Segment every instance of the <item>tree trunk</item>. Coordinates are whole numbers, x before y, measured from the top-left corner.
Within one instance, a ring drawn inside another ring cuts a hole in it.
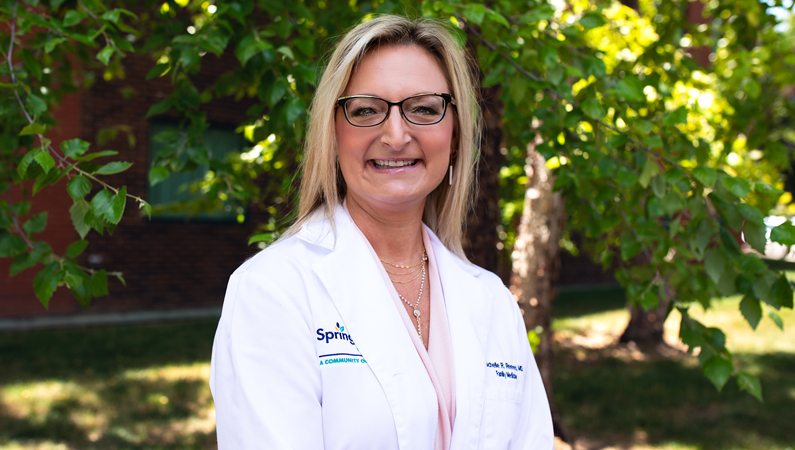
[[[664,295],[660,295],[658,306],[648,311],[639,306],[629,307],[631,315],[630,321],[621,336],[618,342],[625,343],[633,342],[639,347],[644,350],[652,350],[656,349],[661,345],[666,345],[663,338],[664,330],[664,322],[670,312],[671,302],[674,296],[673,291],[666,280],[664,280]]]
[[[564,204],[560,194],[553,191],[553,179],[546,167],[544,157],[535,151],[536,142],[528,144],[525,170],[528,179],[523,212],[512,256],[512,265],[511,288],[523,312],[526,329],[535,332],[540,339],[535,356],[552,410],[555,434],[567,442],[572,443],[568,432],[563,425],[553,401],[552,392],[553,358],[551,320],[551,303],[557,294],[557,285],[560,267],[560,241],[564,218]]]
[[[497,272],[499,257],[497,228],[501,221],[499,202],[500,197],[499,186],[499,173],[505,159],[500,150],[503,135],[501,127],[502,123],[503,105],[500,100],[501,90],[499,86],[481,88],[480,104],[483,115],[484,128],[480,146],[480,155],[477,166],[478,192],[475,200],[474,211],[467,218],[464,250],[473,263],[493,272]]]

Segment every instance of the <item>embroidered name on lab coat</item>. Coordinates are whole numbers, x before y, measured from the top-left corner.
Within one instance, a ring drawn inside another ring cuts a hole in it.
[[[516,372],[523,372],[523,365],[516,365],[503,362],[487,362],[486,367],[494,370],[494,372],[497,377],[511,379],[515,380],[519,378]]]

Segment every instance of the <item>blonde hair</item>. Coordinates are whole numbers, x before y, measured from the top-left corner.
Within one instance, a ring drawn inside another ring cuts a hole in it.
[[[324,208],[325,217],[331,219],[337,206],[343,203],[346,192],[346,186],[339,167],[335,122],[335,105],[345,89],[358,63],[369,50],[377,46],[411,45],[424,49],[439,63],[457,104],[456,108],[450,108],[456,119],[454,130],[453,182],[450,186],[446,179],[427,196],[423,218],[427,226],[436,233],[446,248],[466,260],[462,247],[465,217],[471,205],[475,189],[475,171],[480,135],[480,122],[473,75],[464,50],[447,27],[437,22],[425,19],[411,20],[402,16],[387,15],[376,17],[353,28],[339,41],[329,60],[309,110],[309,121],[302,165],[303,172],[297,220],[288,230],[287,235],[294,234],[317,209]]]

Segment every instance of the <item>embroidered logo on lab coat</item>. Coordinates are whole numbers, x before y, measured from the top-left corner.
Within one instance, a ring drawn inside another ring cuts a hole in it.
[[[320,363],[321,366],[325,365],[345,363],[350,364],[361,364],[366,362],[356,347],[354,342],[350,334],[345,332],[345,328],[337,322],[334,331],[329,330],[327,331],[321,328],[316,329],[317,340],[323,342],[323,347],[329,346],[329,353],[319,355]],[[333,341],[346,341],[355,347],[355,351],[350,353],[344,352],[334,351],[336,342]]]

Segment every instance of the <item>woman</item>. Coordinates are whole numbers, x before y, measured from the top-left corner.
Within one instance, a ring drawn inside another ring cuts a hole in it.
[[[286,236],[241,266],[230,280],[214,345],[210,383],[216,406],[219,449],[461,449],[552,449],[552,429],[549,408],[516,302],[496,276],[468,263],[461,248],[462,226],[471,194],[477,141],[477,110],[472,79],[464,53],[449,31],[436,23],[386,15],[358,25],[340,41],[321,80],[311,108],[298,219]]]

